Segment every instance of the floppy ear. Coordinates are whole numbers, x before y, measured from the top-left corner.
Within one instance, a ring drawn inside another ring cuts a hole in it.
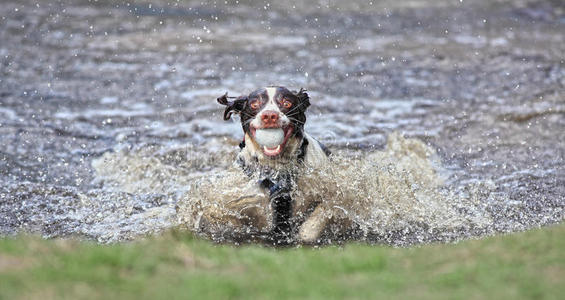
[[[308,94],[307,94],[305,89],[301,88],[299,92],[296,95],[300,100],[304,109],[305,111],[306,109],[306,108],[310,106],[310,103]]]
[[[233,112],[234,113],[239,114],[244,108],[245,104],[248,100],[246,96],[241,96],[236,98],[236,100],[232,101],[228,101],[228,98],[234,98],[232,97],[228,97],[227,91],[223,96],[217,98],[218,103],[222,104],[227,106],[224,112],[224,120],[229,120]]]

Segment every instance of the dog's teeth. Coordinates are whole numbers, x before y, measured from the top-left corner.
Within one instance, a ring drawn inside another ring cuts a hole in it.
[[[265,150],[270,151],[276,151],[280,149],[280,145],[279,145],[275,148],[269,148],[265,146],[263,146]]]
[[[265,146],[263,146],[264,153],[265,152],[270,154],[271,153],[275,153],[280,151],[281,147],[281,145],[279,145],[275,148],[269,148]]]

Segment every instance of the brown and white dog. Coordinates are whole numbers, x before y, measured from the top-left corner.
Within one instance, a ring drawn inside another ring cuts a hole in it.
[[[268,193],[272,212],[272,225],[271,236],[274,242],[280,244],[285,244],[294,240],[293,236],[298,234],[298,240],[302,242],[314,242],[318,239],[325,224],[320,212],[314,207],[309,208],[307,216],[299,221],[293,215],[293,200],[290,195],[301,169],[305,167],[313,168],[329,162],[329,150],[303,130],[306,119],[305,111],[310,105],[308,94],[303,90],[296,92],[291,91],[284,87],[276,86],[270,86],[253,91],[248,95],[240,96],[229,102],[227,93],[216,100],[221,104],[227,106],[224,112],[224,120],[229,120],[233,113],[239,114],[244,134],[244,139],[240,146],[241,150],[237,158],[237,162],[249,177],[257,180],[257,184]]]

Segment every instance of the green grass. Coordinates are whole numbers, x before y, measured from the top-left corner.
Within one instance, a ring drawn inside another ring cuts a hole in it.
[[[184,232],[174,231],[137,242],[113,245],[100,245],[72,240],[46,240],[31,236],[0,239],[0,299],[224,299],[228,298],[261,299],[344,299],[407,298],[430,299],[556,299],[565,295],[565,224],[522,233],[454,244],[431,245],[407,249],[359,244],[350,244],[340,247],[274,249],[251,245],[239,247],[213,244]]]

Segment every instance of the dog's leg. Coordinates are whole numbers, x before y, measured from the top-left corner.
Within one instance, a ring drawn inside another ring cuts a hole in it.
[[[327,213],[323,207],[320,204],[304,222],[301,226],[298,235],[300,242],[306,243],[310,244],[318,241],[322,232],[326,226],[331,217]]]
[[[278,245],[282,245],[289,244],[291,241],[292,228],[291,224],[292,210],[292,201],[289,189],[280,186],[274,183],[269,179],[265,179],[260,183],[265,187],[269,189],[270,193],[270,200],[273,213],[273,228],[271,234],[272,234],[273,242]]]
[[[273,211],[273,222],[274,226],[273,231],[273,235],[276,240],[274,241],[280,244],[286,244],[290,242],[292,229],[291,227],[292,205],[290,196],[288,191],[281,191],[275,194],[271,199],[271,203]]]

